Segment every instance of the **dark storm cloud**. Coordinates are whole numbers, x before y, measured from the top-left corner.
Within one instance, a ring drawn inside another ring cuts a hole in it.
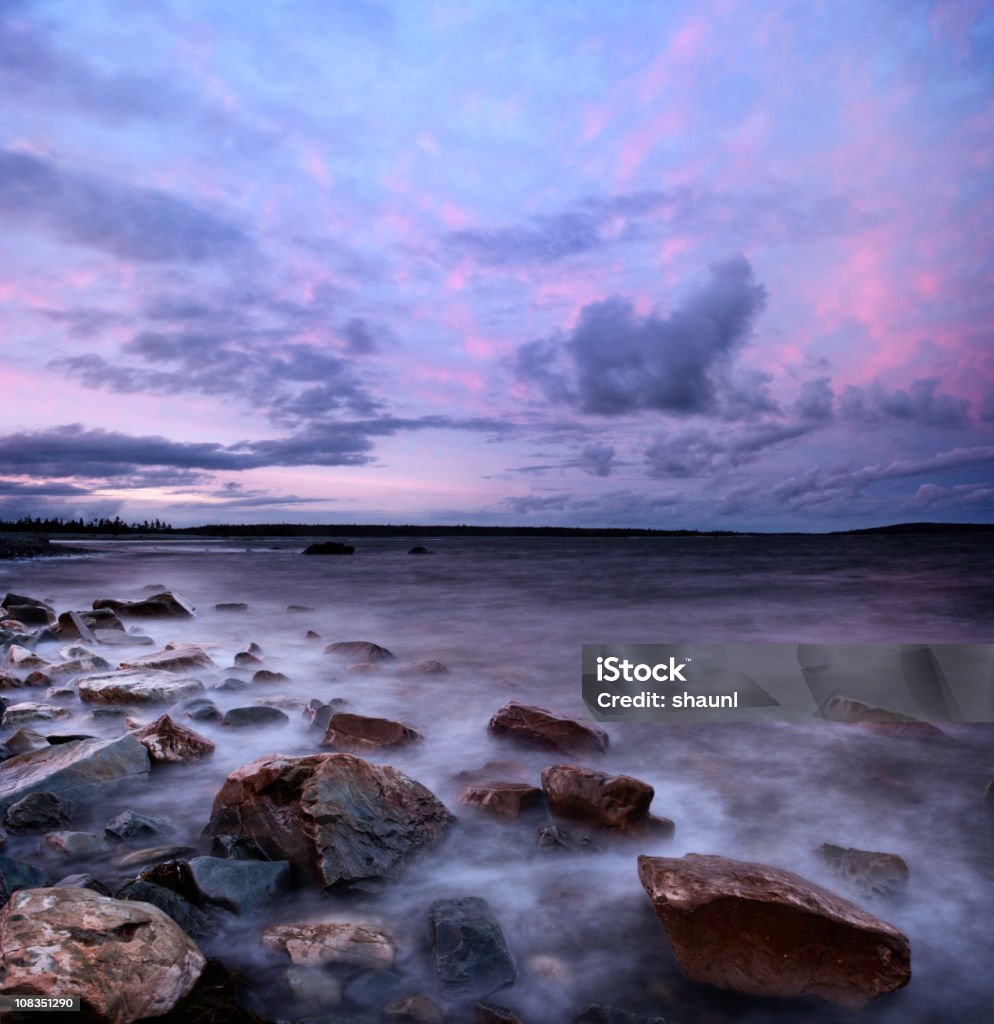
[[[518,349],[515,368],[519,378],[539,388],[551,401],[568,402],[581,411],[610,417],[645,410],[684,414],[717,412],[721,405],[720,388],[727,375],[730,358],[748,337],[755,319],[766,303],[766,290],[754,281],[750,264],[741,256],[713,265],[708,281],[665,318],[654,313],[640,318],[629,301],[615,297],[583,307],[576,327],[566,336],[526,343]]]
[[[226,259],[247,251],[251,245],[248,234],[236,223],[160,190],[134,186],[102,177],[65,170],[53,162],[8,149],[0,151],[0,213],[11,223],[43,224],[66,241],[100,250],[117,258],[145,262],[172,262],[195,263]]]
[[[9,497],[19,496],[30,497],[40,496],[47,497],[58,497],[83,496],[89,493],[88,489],[74,484],[53,482],[54,483],[33,483],[29,484],[16,481],[0,479],[0,496]]]
[[[846,419],[876,424],[888,421],[903,421],[940,428],[958,428],[969,424],[969,401],[941,392],[939,379],[931,377],[914,381],[909,388],[889,391],[877,381],[868,388],[848,387],[841,396],[840,411]]]

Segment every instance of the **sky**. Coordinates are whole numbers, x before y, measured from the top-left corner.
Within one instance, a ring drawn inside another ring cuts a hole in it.
[[[0,515],[161,517],[177,525],[226,522],[466,523],[822,531],[906,521],[994,522],[994,3],[975,0],[715,0],[709,3],[281,0],[260,4],[183,0],[0,1]]]

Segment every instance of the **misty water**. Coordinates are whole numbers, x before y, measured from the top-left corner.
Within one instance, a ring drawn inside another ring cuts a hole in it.
[[[428,907],[435,898],[470,895],[486,897],[503,929],[519,971],[516,985],[491,997],[533,1024],[570,1020],[580,1004],[602,1001],[685,1024],[876,1021],[898,1024],[987,1020],[994,997],[991,919],[994,912],[994,815],[984,804],[984,786],[994,773],[994,725],[949,723],[940,742],[871,733],[826,722],[721,724],[622,723],[609,725],[610,750],[587,764],[644,779],[656,788],[652,812],[675,820],[675,839],[600,839],[596,852],[552,854],[538,850],[534,833],[549,820],[543,810],[509,823],[458,805],[456,773],[509,757],[525,766],[536,785],[542,767],[569,759],[492,738],[485,726],[508,698],[580,715],[580,645],[584,643],[989,642],[994,593],[994,555],[986,538],[898,537],[575,539],[359,539],[354,557],[302,557],[303,541],[88,541],[93,555],[0,565],[0,589],[47,599],[59,610],[88,607],[96,597],[136,598],[156,583],[180,593],[198,609],[194,620],[142,623],[157,643],[200,643],[220,666],[217,674],[194,672],[207,686],[238,673],[225,669],[251,641],[262,646],[266,668],[284,673],[291,682],[239,692],[208,692],[221,709],[282,698],[290,723],[236,731],[212,722],[187,723],[217,743],[214,757],[197,765],[155,768],[147,782],[116,792],[72,826],[95,831],[124,808],[169,816],[179,828],[169,839],[208,854],[211,841],[201,836],[215,794],[229,771],[267,752],[300,755],[318,752],[321,733],[307,723],[299,707],[311,699],[345,698],[352,711],[398,719],[425,733],[425,743],[369,760],[391,764],[425,784],[459,817],[448,838],[376,893],[321,897],[306,888],[249,919],[230,917],[203,949],[246,974],[257,1010],[283,1020],[307,1010],[291,1003],[280,981],[286,963],[263,949],[258,937],[265,924],[319,917],[381,922],[398,940],[398,995],[437,994],[427,936]],[[638,853],[679,856],[687,852],[712,853],[784,867],[846,896],[903,930],[912,942],[911,985],[856,1013],[813,1001],[764,1000],[720,992],[685,980],[635,873]],[[813,854],[822,842],[901,854],[910,865],[910,883],[903,896],[853,897]],[[114,855],[66,865],[38,851],[38,837],[11,836],[5,853],[45,865],[53,878],[86,869],[114,889],[137,871],[113,867]],[[351,674],[322,648],[338,640],[371,640],[394,651],[397,666],[376,674]],[[73,715],[40,731],[112,736],[125,730],[122,719],[94,719],[88,707],[66,698]],[[405,676],[402,666],[430,658],[445,663],[448,675]],[[246,613],[218,613],[216,602],[247,602]],[[407,555],[413,543],[429,543],[430,556]],[[124,661],[129,651],[115,648],[107,658]],[[356,968],[338,971],[348,987]]]

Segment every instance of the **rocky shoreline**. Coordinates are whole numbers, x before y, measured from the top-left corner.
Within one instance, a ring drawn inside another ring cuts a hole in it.
[[[448,807],[419,780],[381,761],[394,751],[427,742],[410,723],[355,713],[337,700],[249,699],[250,691],[285,680],[255,642],[220,666],[205,644],[156,644],[153,631],[196,614],[179,596],[158,587],[135,601],[94,600],[91,608],[58,610],[33,597],[8,593],[2,604],[0,685],[0,994],[82,995],[89,1019],[120,1024],[151,1018],[340,1024],[383,1021],[540,1023],[502,1004],[524,974],[567,972],[570,966],[551,954],[521,963],[486,892],[432,902],[422,923],[384,920],[367,910],[421,858],[444,858],[449,834],[462,818],[481,830],[528,829],[537,857],[596,858],[602,850],[626,850],[660,923],[659,955],[670,945],[686,978],[751,998],[807,998],[855,1008],[903,987],[911,978],[909,939],[853,900],[902,888],[908,871],[900,856],[826,845],[819,854],[838,874],[841,895],[776,866],[711,855],[643,856],[639,845],[669,841],[680,823],[650,811],[656,792],[640,778],[599,770],[610,736],[594,723],[509,700],[477,727],[515,751],[545,751],[550,761],[537,778],[516,759],[500,760],[458,772],[456,807]],[[238,745],[240,732],[295,720],[311,739],[313,754],[256,756],[228,774],[198,835],[185,834],[168,817],[146,814],[136,806],[87,831],[75,823],[92,820],[107,795],[133,792],[139,805],[143,781],[211,759],[219,741]],[[281,1017],[256,1003],[232,964],[199,948],[234,922],[249,936],[262,908],[299,907],[303,898],[311,912],[254,930],[255,954],[277,969],[289,1014]],[[368,641],[338,640],[323,647],[328,662],[357,677],[385,672],[414,681],[447,673],[439,660],[406,665],[385,647]],[[665,1024],[664,1018],[596,1003],[575,1006],[564,1019],[586,1024]],[[119,728],[114,735],[87,733],[84,716]],[[245,704],[220,712],[214,697],[246,694]],[[103,865],[94,874],[73,869],[80,863]],[[205,723],[220,727],[210,739],[197,730]]]
[[[65,544],[52,544],[47,537],[32,534],[8,533],[0,533],[0,559],[31,558],[45,558],[88,553],[85,549],[73,547]]]

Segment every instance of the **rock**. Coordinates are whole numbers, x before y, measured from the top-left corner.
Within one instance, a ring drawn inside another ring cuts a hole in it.
[[[211,688],[219,692],[241,692],[251,688],[251,684],[246,680],[233,677],[228,677],[221,683]]]
[[[910,979],[910,949],[907,938],[895,927],[871,915],[851,903],[789,871],[717,856],[688,854],[681,858],[638,857],[639,876],[667,933],[680,967],[693,980],[752,995],[783,997],[817,996],[853,1008],[907,984]]]
[[[102,706],[98,705],[92,709],[90,717],[97,720],[101,719],[126,718],[133,713],[135,709],[126,705],[114,705]]]
[[[291,883],[290,865],[286,860],[274,861],[235,860],[204,856],[189,860],[189,868],[194,885],[203,899],[241,915],[256,911],[288,891]]]
[[[125,735],[117,738],[76,740],[20,755],[5,762],[0,770],[0,810],[5,810],[23,797],[40,790],[55,792],[68,800],[85,800],[122,781],[145,775],[149,770],[149,759],[145,747],[131,735]]]
[[[230,859],[268,860],[268,857],[255,841],[249,837],[219,834],[214,837],[211,850],[212,856]]]
[[[16,755],[49,747],[48,740],[38,732],[28,729],[20,728],[5,740],[5,745],[12,755]]]
[[[175,826],[168,818],[148,816],[129,809],[111,819],[104,827],[104,833],[109,837],[120,840],[144,839],[152,836],[169,834],[175,832]]]
[[[867,730],[897,735],[906,735],[928,737],[943,736],[942,730],[928,723],[910,716],[872,705],[859,700],[841,695],[837,695],[828,699],[818,710],[817,715],[829,721],[860,725]]]
[[[132,734],[147,749],[150,759],[155,763],[177,763],[199,760],[212,754],[216,748],[213,742],[191,729],[175,723],[167,713]]]
[[[0,850],[4,849],[7,844],[7,835],[5,831],[0,827]]]
[[[285,674],[278,672],[263,669],[255,672],[252,678],[252,684],[261,684],[278,685],[292,682]]]
[[[476,897],[436,900],[430,908],[430,927],[438,984],[446,993],[467,997],[483,997],[515,982],[516,971],[499,924],[492,914],[486,901]]]
[[[403,984],[403,980],[399,974],[383,969],[367,969],[351,977],[345,987],[345,999],[363,1009],[380,1010],[389,1000],[396,999]],[[357,1018],[346,1018],[346,1024],[371,1024],[378,1019],[362,1016]]]
[[[9,806],[4,817],[4,823],[13,834],[24,834],[34,832],[46,832],[67,828],[71,823],[71,805],[56,793],[39,790],[29,794]]]
[[[248,611],[248,604],[241,602],[223,602],[214,605],[216,611],[228,613],[239,613]]]
[[[654,793],[653,787],[642,781],[627,775],[612,776],[606,773],[574,765],[551,765],[542,770],[541,779],[550,810],[556,816],[579,821],[595,826],[631,832],[642,829],[645,825]]]
[[[394,748],[424,741],[423,733],[403,724],[388,719],[338,712],[331,715],[321,745],[345,752],[367,753],[386,748]]]
[[[305,639],[313,641],[318,641],[322,639],[322,635],[313,630],[308,630],[305,634]]]
[[[389,650],[374,643],[365,641],[341,641],[330,644],[324,649],[324,653],[352,659],[359,662],[377,663],[378,662],[392,660],[396,657]]]
[[[171,718],[185,717],[195,721],[219,721],[222,715],[216,704],[208,698],[200,696],[186,699],[179,702],[167,711]]]
[[[78,684],[78,692],[81,700],[90,703],[144,704],[171,703],[204,691],[204,686],[199,680],[162,670],[148,669],[130,669],[80,680]]]
[[[111,599],[93,601],[93,610],[112,610],[117,616],[148,618],[193,618],[193,610],[175,595],[167,591],[136,601],[122,601]]]
[[[217,930],[217,924],[208,914],[194,905],[180,894],[164,886],[140,879],[135,879],[124,884],[115,895],[117,899],[135,901],[151,904],[168,915],[191,938],[203,938],[214,934]]]
[[[597,726],[573,718],[558,716],[543,708],[521,704],[511,700],[498,710],[491,719],[488,726],[490,732],[495,736],[512,738],[534,745],[568,754],[599,753],[606,751],[609,742],[607,733]]]
[[[22,680],[19,679],[4,672],[0,672],[0,690],[8,690],[21,687],[24,685]]]
[[[845,884],[864,895],[890,895],[906,887],[909,875],[908,864],[897,854],[867,851],[824,843],[815,852]]]
[[[390,1019],[417,1022],[421,1024],[443,1024],[443,1016],[439,1007],[427,995],[420,994],[389,1004],[384,1008],[383,1014]]]
[[[0,854],[0,904],[5,904],[15,891],[44,887],[49,885],[49,878],[44,870],[31,864]],[[2,957],[4,948],[2,941],[0,941],[0,957]],[[0,991],[2,991],[2,981],[0,981]]]
[[[408,666],[405,670],[406,674],[421,675],[449,674],[449,670],[444,664],[436,660],[427,660]]]
[[[453,816],[426,787],[389,766],[375,766],[353,755],[328,753],[299,757],[268,755],[232,772],[216,796],[206,834],[232,833],[254,838],[269,857],[285,859],[306,871],[323,889],[396,874],[405,860],[419,850],[433,847],[444,837]]]
[[[221,721],[221,725],[233,727],[248,727],[289,722],[289,717],[282,711],[276,708],[257,705],[253,706],[233,708],[226,712]]]
[[[40,604],[7,605],[7,610],[10,616],[21,624],[31,627],[47,626],[56,622],[53,610],[50,607]]]
[[[42,848],[58,853],[66,857],[72,858],[92,856],[106,851],[107,845],[105,837],[93,833],[58,830],[46,833],[42,838],[41,843]]]
[[[60,639],[80,639],[87,643],[98,642],[99,632],[125,634],[125,626],[111,609],[94,610],[67,611],[59,615],[57,627]]]
[[[5,659],[5,667],[12,670],[24,672],[29,670],[40,669],[50,666],[50,662],[38,655],[33,650],[14,642],[8,647]]]
[[[1,725],[5,728],[17,726],[27,722],[40,721],[50,721],[70,717],[70,711],[66,708],[53,705],[30,702],[23,702],[9,705],[3,714]]]
[[[242,668],[262,665],[262,659],[250,652],[246,651],[235,653],[233,660],[234,667],[242,667]]]
[[[488,1002],[477,1002],[474,1007],[474,1024],[522,1024],[521,1018],[512,1010]]]
[[[335,542],[330,542],[314,543],[308,546],[302,553],[306,555],[353,555],[355,550],[354,546]]]
[[[101,882],[88,873],[78,873],[68,875],[54,883],[54,887],[88,889],[101,895],[110,896],[111,894],[110,890]]]
[[[581,833],[576,833],[557,826],[544,826],[537,829],[537,845],[544,851],[582,851],[591,852],[596,851],[597,845],[591,836]]]
[[[8,592],[0,604],[4,608],[9,610],[16,607],[39,607],[51,610],[51,606],[46,602],[39,599]]]
[[[487,761],[480,769],[463,770],[452,776],[454,782],[463,784],[480,783],[488,783],[497,779],[501,779],[516,782],[527,782],[532,773],[528,766],[519,761],[504,759]]]
[[[457,797],[460,803],[480,808],[500,817],[511,819],[517,819],[521,812],[542,802],[543,794],[541,790],[526,783],[510,782],[492,782],[466,785],[460,788]]]
[[[352,674],[373,674],[380,673],[382,669],[380,664],[375,662],[366,661],[364,662],[358,662],[347,665],[345,670]]]
[[[263,946],[272,951],[286,953],[296,966],[315,966],[333,963],[341,963],[364,967],[390,967],[394,958],[394,946],[391,937],[375,927],[359,924],[339,922],[308,922],[310,923],[275,925],[264,930],[262,937]]]
[[[157,669],[174,673],[196,668],[217,668],[216,664],[205,651],[194,645],[168,645],[164,650],[142,655],[120,663],[120,669]]]
[[[338,1006],[342,1000],[342,983],[340,979],[320,969],[305,967],[288,967],[283,976],[287,987],[295,1002],[309,1009],[317,1011],[323,1010],[330,1006]],[[337,1016],[333,1018],[318,1018],[338,1023],[344,1019]]]
[[[424,555],[433,553],[426,547],[419,545],[417,545],[409,549],[408,554],[415,555]]]
[[[151,904],[114,900],[85,889],[51,888],[23,890],[14,894],[0,915],[0,947],[4,952],[0,974],[0,991],[52,996],[76,994],[107,1024],[124,1024],[166,1013],[195,986],[206,961],[196,946],[167,915]]]
[[[285,610],[289,613],[307,613],[314,612],[315,609],[309,606],[297,604],[291,604],[286,606]]]
[[[602,1004],[588,1004],[574,1017],[574,1024],[668,1024],[667,1020],[661,1017],[650,1017],[640,1014],[630,1012]]]

